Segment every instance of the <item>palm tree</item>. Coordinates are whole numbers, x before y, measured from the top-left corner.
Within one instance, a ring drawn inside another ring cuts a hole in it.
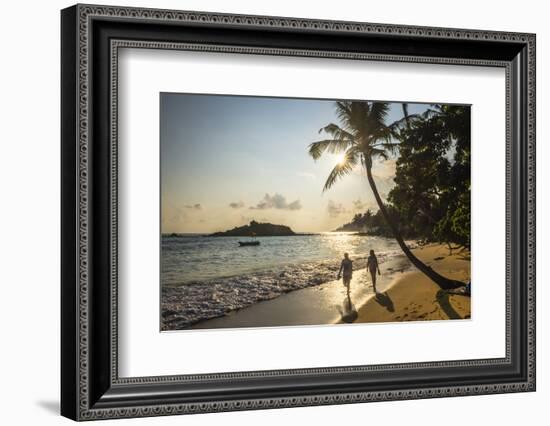
[[[389,214],[379,194],[372,174],[373,160],[377,158],[387,160],[389,156],[397,151],[398,145],[393,139],[404,120],[409,125],[412,118],[408,113],[406,104],[402,107],[406,117],[389,125],[384,124],[389,110],[389,103],[379,102],[336,101],[336,113],[342,125],[331,123],[320,129],[319,133],[325,132],[331,138],[309,144],[309,153],[315,161],[320,158],[324,152],[344,154],[343,160],[336,165],[330,173],[325,183],[323,191],[327,190],[333,186],[337,180],[347,175],[360,163],[365,169],[370,187],[382,214],[400,247],[412,264],[443,289],[449,289],[461,287],[464,283],[444,277],[418,259],[406,245],[397,226]]]

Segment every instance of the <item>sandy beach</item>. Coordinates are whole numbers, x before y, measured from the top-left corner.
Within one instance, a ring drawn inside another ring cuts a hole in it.
[[[469,296],[449,294],[443,291],[423,274],[416,270],[411,270],[396,279],[389,289],[368,300],[365,304],[358,309],[357,323],[387,322],[429,320],[467,319],[471,316]],[[470,258],[467,252],[460,253],[456,251],[450,256],[447,246],[432,244],[412,250],[416,256],[444,276],[466,282],[470,281]]]
[[[349,315],[349,301],[355,309],[367,303],[374,295],[372,284],[367,271],[363,268],[354,271],[348,299],[347,289],[340,280],[334,279],[321,284],[289,292],[273,299],[260,302],[242,309],[234,310],[223,316],[199,322],[189,327],[194,329],[252,327],[276,327],[283,326],[337,324]],[[377,290],[385,291],[410,268],[410,264],[404,256],[398,256],[382,264],[386,272],[377,283]]]

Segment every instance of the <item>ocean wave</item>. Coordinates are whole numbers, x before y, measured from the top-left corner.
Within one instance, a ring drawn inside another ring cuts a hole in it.
[[[262,301],[273,299],[289,292],[318,285],[335,279],[340,265],[340,260],[310,262],[292,265],[280,266],[269,270],[230,277],[193,282],[178,286],[166,286],[162,288],[162,330],[174,330],[183,329],[201,321],[223,316],[234,310],[238,310]],[[377,252],[377,257],[380,264],[403,253],[400,251]],[[365,269],[366,256],[354,257],[354,270]]]

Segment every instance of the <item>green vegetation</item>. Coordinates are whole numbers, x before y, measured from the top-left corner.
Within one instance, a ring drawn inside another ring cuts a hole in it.
[[[469,107],[435,105],[422,115],[409,116],[407,104],[403,104],[404,118],[386,125],[389,103],[373,102],[339,101],[336,105],[336,112],[341,124],[331,123],[319,130],[331,138],[309,144],[309,153],[316,161],[324,152],[335,153],[344,153],[344,160],[337,164],[327,178],[323,191],[328,190],[341,178],[349,174],[357,165],[361,165],[366,172],[368,183],[380,210],[375,214],[369,211],[362,215],[356,215],[351,223],[367,225],[366,231],[394,237],[411,263],[441,287],[445,289],[455,288],[465,284],[442,276],[418,259],[405,244],[404,238],[421,238],[429,241],[433,240],[470,247],[470,120]],[[390,192],[386,203],[381,199],[372,174],[373,162],[377,160],[385,161],[397,157],[395,186]]]
[[[409,125],[402,128],[395,134],[399,144],[399,156],[396,163],[395,187],[390,191],[388,198],[389,203],[396,208],[401,223],[407,224],[405,231],[416,238],[470,248],[470,108],[466,106],[444,105],[435,105],[424,114],[410,121]]]
[[[380,209],[374,212],[368,208],[365,213],[359,213],[355,214],[350,222],[343,225],[334,230],[336,232],[356,232],[385,237],[393,238],[394,236]],[[395,221],[399,221],[399,217],[393,206],[386,204],[386,209],[388,213]],[[416,235],[412,235],[400,228],[402,237],[409,240],[417,237]]]

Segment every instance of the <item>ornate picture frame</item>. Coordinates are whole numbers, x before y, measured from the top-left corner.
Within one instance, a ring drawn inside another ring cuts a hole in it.
[[[531,391],[535,390],[535,37],[531,34],[240,15],[88,5],[77,5],[61,11],[62,89],[62,153],[62,232],[61,333],[62,337],[61,414],[75,420],[86,420],[272,408]],[[321,368],[122,378],[118,374],[117,270],[118,248],[117,123],[118,51],[126,47],[150,49],[185,50],[283,56],[499,67],[506,71],[506,354],[504,358],[355,366],[328,366]]]

